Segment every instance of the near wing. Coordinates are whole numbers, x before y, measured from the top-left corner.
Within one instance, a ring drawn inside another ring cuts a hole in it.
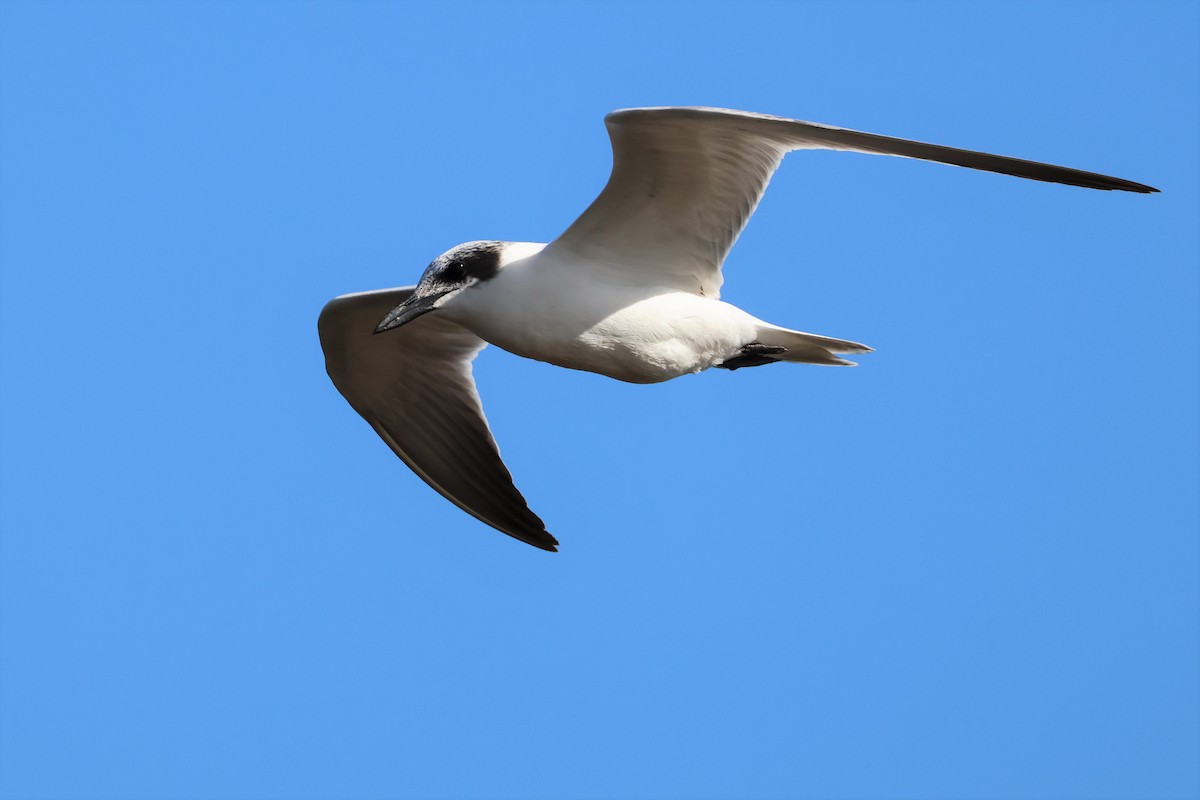
[[[374,335],[375,327],[387,312],[411,295],[413,287],[340,296],[329,302],[321,312],[318,327],[328,373],[339,391],[403,461],[434,489],[476,518],[509,535],[540,548],[555,552],[557,540],[545,530],[544,523],[528,508],[501,459],[486,420],[472,374],[471,362],[486,343],[461,327],[430,313],[396,330]]]
[[[1152,187],[1090,172],[759,114],[712,108],[666,107],[618,110],[605,117],[613,149],[613,168],[608,184],[591,206],[549,247],[568,251],[597,266],[607,264],[613,269],[652,272],[667,286],[716,298],[722,281],[720,266],[757,204],[785,153],[799,149],[830,149],[916,158],[1039,180],[1097,189],[1153,193]]]

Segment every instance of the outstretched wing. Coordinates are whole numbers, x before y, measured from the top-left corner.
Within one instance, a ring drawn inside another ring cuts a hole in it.
[[[792,149],[827,149],[907,157],[1095,189],[1156,192],[1152,187],[1090,172],[760,114],[712,108],[666,107],[618,110],[605,117],[613,148],[613,168],[608,184],[589,208],[548,249],[564,250],[598,268],[641,273],[641,282],[651,273],[665,286],[712,297],[718,297],[723,261],[759,201],[782,157]]]
[[[473,378],[471,362],[486,343],[462,327],[430,314],[393,331],[374,336],[373,331],[385,314],[412,294],[413,287],[344,295],[329,302],[322,311],[317,325],[328,373],[338,390],[402,460],[428,484],[459,507],[498,530],[541,549],[555,551],[558,543],[527,505],[501,459],[485,417]]]

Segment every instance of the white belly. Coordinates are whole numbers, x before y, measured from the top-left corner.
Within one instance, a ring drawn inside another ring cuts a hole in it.
[[[564,367],[593,372],[628,382],[655,383],[706,369],[727,360],[755,338],[759,321],[732,305],[686,293],[666,290],[656,294],[642,287],[625,287],[589,282],[585,285],[566,281],[514,281],[505,286],[506,274],[496,278],[494,286],[481,286],[474,296],[461,296],[468,302],[448,304],[441,311],[485,340],[515,354]]]
[[[563,366],[595,372],[626,381],[641,383],[659,382],[704,370],[723,362],[755,338],[754,320],[733,306],[686,293],[669,293],[641,300],[610,315],[576,337],[569,363],[548,359]]]

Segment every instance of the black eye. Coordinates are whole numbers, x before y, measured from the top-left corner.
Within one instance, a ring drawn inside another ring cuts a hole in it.
[[[447,265],[442,271],[442,276],[445,281],[452,283],[458,283],[463,281],[465,277],[465,265],[460,261],[454,261]]]

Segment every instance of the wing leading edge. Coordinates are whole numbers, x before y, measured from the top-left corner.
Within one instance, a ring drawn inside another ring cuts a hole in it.
[[[719,296],[722,262],[757,205],[784,155],[793,150],[826,149],[905,157],[1094,189],[1149,193],[1159,191],[1153,187],[1105,175],[1065,167],[755,113],[700,107],[661,107],[618,110],[605,117],[613,149],[613,168],[609,181],[595,201],[550,247],[569,251],[591,264],[608,265],[615,270],[651,271],[665,285],[711,297]]]

